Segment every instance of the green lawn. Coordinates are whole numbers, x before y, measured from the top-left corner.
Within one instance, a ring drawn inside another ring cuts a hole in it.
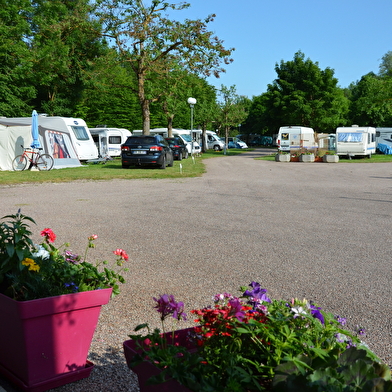
[[[38,183],[51,182],[55,183],[64,182],[69,182],[79,180],[106,180],[117,179],[166,178],[173,178],[196,177],[202,175],[205,171],[204,159],[223,156],[223,152],[216,152],[211,150],[200,157],[190,158],[180,161],[174,161],[173,167],[168,167],[164,170],[156,168],[135,168],[123,169],[121,165],[121,160],[117,158],[104,164],[85,164],[81,167],[74,168],[54,169],[50,171],[34,171],[28,170],[19,172],[9,171],[0,171],[0,185],[10,185],[28,183]],[[241,153],[243,151],[234,149],[229,151],[228,156]]]

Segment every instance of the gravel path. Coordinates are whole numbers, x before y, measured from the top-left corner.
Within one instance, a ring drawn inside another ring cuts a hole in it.
[[[89,379],[58,388],[57,392],[138,391],[137,383],[132,372],[127,369],[122,351],[122,343],[135,326],[147,321],[154,327],[159,325],[157,316],[152,309],[152,297],[166,293],[175,295],[176,299],[184,301],[188,310],[210,304],[213,295],[223,291],[237,293],[239,287],[254,280],[260,282],[274,298],[306,297],[315,301],[324,309],[346,317],[351,328],[360,325],[366,328],[368,336],[364,339],[388,364],[392,364],[391,331],[392,297],[390,252],[392,248],[391,226],[392,164],[347,163],[331,164],[280,163],[252,159],[266,152],[258,150],[239,155],[206,160],[207,173],[199,178],[167,180],[115,180],[107,182],[79,182],[68,184],[49,184],[0,187],[0,216],[22,209],[22,213],[32,216],[37,222],[36,234],[45,227],[51,227],[59,238],[55,243],[70,242],[74,251],[83,252],[88,235],[97,234],[96,248],[90,255],[96,259],[114,260],[111,252],[118,247],[124,248],[130,256],[127,282],[122,288],[122,293],[102,309],[100,320],[90,351],[90,359],[96,365]],[[0,384],[9,392],[14,390],[0,377]]]

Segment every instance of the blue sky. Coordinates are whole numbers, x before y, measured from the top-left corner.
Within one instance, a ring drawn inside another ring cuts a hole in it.
[[[175,12],[173,16],[180,19],[185,18],[194,19],[203,18],[212,13],[216,14],[215,21],[208,25],[210,30],[223,40],[226,47],[232,47],[236,49],[233,54],[234,62],[226,67],[226,72],[219,79],[211,78],[207,80],[218,89],[222,84],[228,87],[235,84],[238,94],[251,98],[266,91],[267,85],[276,79],[275,64],[293,59],[295,53],[300,50],[311,60],[318,63],[321,69],[330,68],[334,70],[339,86],[348,87],[350,83],[358,81],[361,77],[371,71],[378,73],[381,59],[388,51],[392,51],[392,0],[241,0],[187,0],[192,5],[189,9]]]

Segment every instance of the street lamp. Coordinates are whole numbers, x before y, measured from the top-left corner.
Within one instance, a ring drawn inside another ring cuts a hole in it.
[[[190,132],[191,142],[191,156],[193,153],[193,149],[194,151],[193,144],[193,110],[194,106],[196,103],[197,102],[195,98],[189,97],[187,101],[190,106],[191,112],[191,128]]]

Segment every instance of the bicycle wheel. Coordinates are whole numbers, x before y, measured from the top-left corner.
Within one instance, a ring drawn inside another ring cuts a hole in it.
[[[51,170],[53,166],[54,162],[54,160],[52,156],[48,154],[41,154],[37,159],[36,164],[38,168],[40,171]]]
[[[23,155],[17,155],[19,156],[15,157],[12,163],[13,170],[16,171],[21,171],[25,170],[28,164],[28,159]]]

